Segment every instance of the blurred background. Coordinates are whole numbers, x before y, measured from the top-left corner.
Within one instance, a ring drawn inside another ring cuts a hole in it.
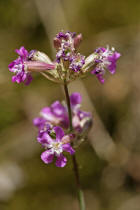
[[[80,48],[81,53],[88,56],[96,47],[109,45],[115,47],[122,55],[117,66],[117,73],[113,76],[108,74],[104,85],[101,85],[97,79],[92,75],[80,81],[73,82],[70,86],[70,92],[79,91],[83,97],[83,110],[93,112],[94,124],[89,134],[87,141],[83,143],[77,152],[77,157],[80,167],[81,181],[85,194],[87,210],[140,210],[140,107],[140,73],[139,69],[140,63],[140,1],[136,0],[116,0],[118,1],[110,0],[105,1],[101,0],[23,0],[0,0],[0,110],[0,210],[54,210],[58,208],[62,210],[78,209],[75,185],[71,161],[69,157],[69,162],[65,168],[56,168],[54,164],[46,165],[40,160],[40,155],[43,150],[36,140],[37,131],[32,124],[32,119],[37,116],[41,108],[50,105],[55,99],[63,100],[64,97],[62,87],[47,80],[39,75],[34,75],[34,80],[29,86],[19,85],[11,82],[11,78],[12,74],[8,71],[8,64],[17,57],[14,50],[22,46],[29,50],[36,49],[46,52],[54,60],[54,52],[52,48],[52,40],[56,33],[63,29],[77,32],[83,34],[83,42]]]

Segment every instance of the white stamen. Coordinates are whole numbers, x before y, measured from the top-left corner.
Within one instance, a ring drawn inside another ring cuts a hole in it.
[[[60,142],[54,142],[56,141],[52,142],[49,146],[50,149],[55,153],[57,154],[55,155],[58,155],[62,153],[63,151],[62,147],[62,143]]]
[[[14,73],[18,73],[22,72],[23,64],[18,64],[14,65],[14,67],[12,69],[12,70]]]

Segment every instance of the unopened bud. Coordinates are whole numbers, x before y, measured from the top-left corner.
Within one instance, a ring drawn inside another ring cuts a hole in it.
[[[61,47],[61,42],[59,38],[54,38],[53,42],[54,46],[57,50]]]
[[[78,34],[74,39],[74,47],[77,48],[78,48],[82,40],[82,34]]]

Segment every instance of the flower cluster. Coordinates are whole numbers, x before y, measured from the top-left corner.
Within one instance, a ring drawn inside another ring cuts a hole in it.
[[[54,38],[54,43],[56,47],[57,51],[56,55],[56,59],[57,63],[60,63],[61,61],[65,63],[67,61],[66,65],[67,65],[69,69],[71,69],[75,72],[76,72],[80,71],[85,63],[85,56],[81,55],[81,54],[76,52],[76,50],[82,38],[80,34],[77,36],[76,37],[76,33],[66,32],[67,33],[61,32],[57,34],[55,40]]]
[[[40,115],[40,117],[35,118],[33,122],[35,123],[33,124],[39,128],[39,132],[41,130],[46,130],[46,125],[47,123],[51,123],[53,125],[58,126],[58,125],[64,128],[64,129],[68,129],[69,127],[69,123],[68,112],[66,104],[63,104],[58,101],[56,101],[49,107],[45,107],[41,110]],[[72,122],[75,132],[78,133],[82,131],[86,126],[88,123],[92,121],[92,118],[91,113],[80,110],[81,104],[82,99],[80,94],[76,92],[72,94],[71,94],[70,98],[72,113]]]
[[[105,48],[99,48],[95,50],[96,57],[95,58],[96,67],[90,72],[93,74],[95,74],[101,83],[104,83],[104,79],[103,76],[105,72],[105,69],[108,69],[111,74],[114,74],[116,70],[116,62],[119,58],[120,57],[120,53],[116,52],[114,48],[113,47],[110,51],[109,47]]]
[[[69,152],[71,155],[75,152],[74,151],[70,144],[72,140],[77,138],[76,137],[91,126],[92,118],[91,113],[82,111],[80,109],[82,99],[80,94],[76,92],[72,94],[71,93],[70,99],[72,111],[72,122],[74,130],[74,133],[69,135],[64,135],[64,130],[63,132],[62,127],[66,131],[68,130],[69,126],[68,110],[65,104],[64,105],[58,101],[54,102],[50,107],[45,107],[41,110],[40,115],[40,117],[35,118],[33,121],[34,125],[38,128],[38,135],[37,140],[46,148],[47,145],[47,151],[43,152],[41,156],[42,160],[46,163],[51,163],[54,155],[58,157],[56,164],[57,166],[62,167],[66,164],[66,158],[62,156],[61,152],[65,151]],[[61,133],[61,137],[60,139],[60,135]]]
[[[56,166],[59,167],[63,167],[66,165],[67,159],[63,154],[64,151],[68,152],[71,155],[73,155],[75,151],[74,150],[71,146],[70,141],[70,135],[65,135],[63,130],[61,127],[57,126],[53,127],[48,124],[46,124],[47,129],[38,137],[38,142],[42,144],[42,145],[45,149],[45,151],[41,154],[41,158],[45,164],[48,164],[52,162],[55,156],[56,158]]]
[[[91,72],[91,74],[96,75],[100,82],[104,84],[104,79],[105,69],[109,70],[111,74],[114,74],[116,69],[116,63],[120,56],[120,53],[116,52],[114,48],[109,49],[108,47],[106,48],[101,47],[95,50],[92,54],[87,57],[80,54],[77,50],[82,40],[82,35],[80,34],[76,35],[76,33],[68,32],[70,31],[64,32],[63,31],[58,33],[54,39],[54,46],[56,49],[56,59],[53,61],[44,53],[35,50],[31,50],[29,53],[23,46],[15,52],[20,56],[9,65],[9,70],[15,74],[12,78],[12,81],[19,83],[23,82],[28,85],[32,79],[31,72],[43,72],[43,75],[49,79],[55,82],[62,83],[66,82],[68,83],[76,79],[87,75],[88,72]]]
[[[22,82],[26,85],[30,84],[32,80],[32,72],[38,72],[53,82],[57,82],[65,85],[65,88],[68,83],[76,79],[87,75],[89,72],[97,77],[101,83],[104,83],[104,76],[106,69],[112,74],[114,74],[116,70],[116,63],[120,56],[120,53],[116,52],[114,48],[109,49],[109,47],[105,48],[101,47],[96,49],[93,53],[86,57],[78,52],[78,48],[82,40],[82,35],[70,32],[69,31],[65,32],[61,31],[56,36],[53,41],[56,52],[56,56],[53,62],[45,53],[35,50],[31,50],[29,53],[24,47],[20,47],[20,50],[16,49],[16,53],[18,54],[18,58],[8,65],[9,69],[15,75],[11,78],[13,82],[22,83]],[[47,164],[52,162],[55,156],[56,158],[56,166],[61,167],[65,167],[67,160],[63,153],[63,152],[67,152],[73,155],[75,151],[74,151],[73,147],[75,148],[77,144],[83,140],[86,136],[92,124],[92,118],[91,113],[80,110],[82,99],[81,95],[78,92],[72,93],[70,97],[70,107],[65,104],[64,102],[56,101],[48,107],[44,107],[40,112],[40,117],[35,118],[33,121],[34,125],[38,128],[38,134],[37,138],[38,142],[42,144],[45,149],[40,158]],[[70,134],[69,127],[72,127]],[[69,103],[68,96],[67,99],[67,103]]]

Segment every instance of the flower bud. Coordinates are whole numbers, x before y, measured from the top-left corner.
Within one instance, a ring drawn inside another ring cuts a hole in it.
[[[78,34],[74,39],[74,48],[78,48],[82,40],[82,34]]]
[[[61,42],[59,38],[54,38],[53,42],[54,46],[56,49],[57,51],[61,46]]]

